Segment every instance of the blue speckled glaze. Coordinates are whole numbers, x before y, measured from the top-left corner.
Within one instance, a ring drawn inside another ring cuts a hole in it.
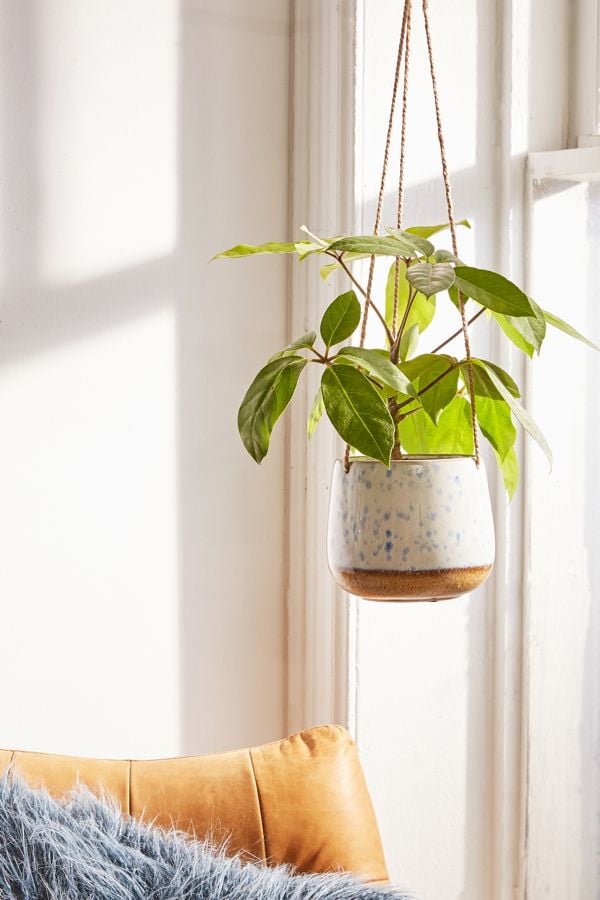
[[[333,472],[328,531],[328,555],[331,569],[362,569],[408,571],[426,571],[492,565],[496,554],[492,513],[484,464],[477,468],[471,457],[408,458],[392,462],[390,470],[378,462],[361,458],[352,461],[349,472],[345,474],[341,460],[336,461]]]

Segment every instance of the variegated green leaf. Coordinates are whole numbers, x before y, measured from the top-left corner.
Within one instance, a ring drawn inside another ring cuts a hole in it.
[[[405,331],[416,324],[420,334],[426,329],[434,318],[436,306],[435,297],[428,298],[423,294],[417,291],[412,302],[405,325]],[[402,322],[406,309],[410,292],[410,285],[406,276],[406,263],[402,260],[398,260],[398,309],[397,326]],[[393,322],[393,307],[395,284],[395,275],[396,263],[393,263],[390,268],[386,285],[386,297],[385,316],[386,322],[391,329]]]
[[[406,229],[407,232],[424,238],[428,238],[436,234],[449,229],[449,224],[447,222],[439,225],[427,226],[414,226]],[[458,226],[463,226],[470,229],[471,226],[468,220],[464,219],[454,223]]]
[[[600,350],[598,346],[562,319],[546,310],[544,310],[543,314],[547,323],[566,334],[583,343],[595,350]]]
[[[272,254],[291,253],[296,252],[297,247],[296,243],[289,243],[270,242],[260,245],[256,245],[240,244],[220,253],[216,254],[212,259],[231,258],[241,258],[253,255],[264,254]]]
[[[310,440],[312,438],[325,410],[321,388],[319,387],[315,396],[313,403],[307,422],[307,436]]]
[[[427,297],[434,295],[451,287],[455,279],[455,270],[451,265],[444,263],[420,263],[409,267],[406,273],[406,277],[413,286],[415,288]]]

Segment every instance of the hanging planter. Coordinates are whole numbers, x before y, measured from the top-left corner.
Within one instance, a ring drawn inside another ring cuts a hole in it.
[[[473,590],[485,581],[492,569],[495,549],[492,513],[484,465],[476,466],[474,459],[460,456],[409,457],[391,462],[389,469],[377,461],[361,458],[353,459],[346,473],[343,459],[336,462],[333,474],[328,531],[328,554],[330,570],[338,584],[348,592],[370,599],[415,601],[448,599]]]
[[[344,457],[334,465],[328,540],[329,563],[334,578],[347,592],[379,600],[441,600],[470,592],[485,581],[494,563],[494,531],[484,466],[481,459],[480,433],[490,444],[510,500],[517,488],[516,423],[529,433],[552,462],[547,441],[520,402],[520,390],[510,374],[494,362],[472,356],[469,327],[499,327],[506,339],[531,358],[541,350],[548,324],[597,349],[567,322],[543,309],[521,289],[499,273],[466,265],[458,255],[457,226],[471,226],[455,219],[442,129],[427,3],[422,3],[447,214],[447,223],[403,228],[404,164],[412,8],[411,0],[405,1],[373,235],[316,236],[304,228],[305,239],[292,243],[241,244],[217,255],[221,258],[241,258],[257,254],[296,254],[300,262],[317,256],[325,282],[335,273],[348,278],[349,288],[328,305],[320,323],[320,343],[312,330],[270,357],[251,384],[238,411],[238,428],[245,447],[258,464],[267,454],[273,427],[290,402],[303,371],[310,362],[324,369],[307,425],[309,438],[325,415],[347,445]],[[402,83],[400,158],[396,222],[379,234],[395,112]],[[437,314],[456,316],[456,326],[443,342],[422,350],[423,335]],[[375,264],[391,259],[384,297],[373,297]],[[381,327],[381,344],[365,347],[369,313],[376,316]],[[436,247],[432,240],[448,229],[452,248]],[[363,259],[370,259],[365,284],[357,274]],[[462,338],[463,352],[455,346]]]

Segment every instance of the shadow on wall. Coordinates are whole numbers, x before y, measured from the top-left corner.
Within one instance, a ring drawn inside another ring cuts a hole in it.
[[[15,691],[0,739],[33,748],[107,755],[159,755],[213,751],[282,737],[285,722],[284,497],[283,443],[275,443],[269,462],[259,472],[245,457],[235,429],[235,410],[252,369],[286,339],[286,264],[255,265],[251,283],[243,270],[207,269],[212,253],[254,233],[258,240],[287,232],[289,9],[274,0],[262,0],[248,17],[243,0],[220,4],[206,0],[175,0],[145,14],[144,30],[139,31],[139,9],[99,10],[37,0],[14,0],[4,19],[3,179],[5,184],[0,365],[5,373],[28,370],[43,392],[46,358],[108,335],[103,365],[117,382],[115,404],[128,392],[127,377],[146,365],[153,376],[138,404],[148,410],[147,431],[139,433],[135,397],[129,433],[108,435],[106,441],[138,456],[144,507],[136,510],[126,471],[110,470],[104,493],[94,479],[106,459],[81,459],[87,444],[77,445],[77,420],[65,424],[76,439],[68,447],[72,464],[89,468],[89,504],[78,521],[67,519],[77,485],[66,470],[43,473],[61,484],[45,514],[54,525],[52,569],[39,575],[0,575],[14,612],[4,619],[4,634],[20,635],[26,627],[38,655],[35,669]],[[174,322],[155,345],[176,361],[168,384],[159,384],[165,360],[136,357],[112,359],[112,335],[140,325],[157,313]],[[23,557],[34,558],[45,539],[35,508],[22,511],[22,527],[8,503],[4,524]],[[165,454],[156,458],[161,483],[157,487],[144,463],[144,444],[156,437],[165,441]],[[129,266],[117,239],[131,218],[140,231],[129,234],[133,260]],[[120,87],[114,81],[115,64],[122,66],[122,93],[131,98],[128,115],[118,119]],[[85,374],[72,362],[67,373],[74,391],[87,392]],[[101,397],[107,430],[112,427],[110,393]],[[247,343],[232,359],[226,350],[242,333]],[[88,150],[101,181],[85,178]],[[166,415],[152,414],[157,383]],[[18,454],[19,421],[6,420]],[[62,440],[62,420],[41,425]],[[76,92],[89,80],[89,111]],[[110,544],[111,519],[123,532],[116,545]],[[152,542],[139,535],[155,519]],[[145,246],[141,235],[152,231],[161,237]],[[47,695],[41,695],[38,682],[43,670]],[[54,63],[59,92],[47,72]],[[121,158],[131,144],[138,158]],[[129,209],[143,195],[143,211]],[[152,158],[163,167],[152,176]],[[30,465],[44,467],[40,454]],[[71,192],[56,196],[64,184]]]
[[[251,268],[215,264],[209,269],[196,248],[210,248],[208,255],[255,235],[258,241],[288,232],[290,5],[276,0],[260,0],[249,16],[244,0],[224,4],[183,0],[180,6],[180,157],[179,236],[182,258],[178,271],[179,484],[181,744],[183,753],[229,748],[283,737],[286,711],[285,556],[285,458],[282,434],[276,435],[268,458],[259,469],[249,459],[239,440],[235,422],[241,396],[257,369],[287,335],[287,261],[259,258]],[[198,314],[197,295],[204,297],[203,311]],[[203,385],[202,402],[198,403],[198,385]],[[199,167],[207,175],[198,180]],[[198,94],[195,85],[207,86]]]

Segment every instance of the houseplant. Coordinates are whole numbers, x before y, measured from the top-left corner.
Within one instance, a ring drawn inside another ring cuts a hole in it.
[[[530,357],[540,352],[549,325],[593,347],[587,339],[566,322],[542,308],[519,287],[498,273],[465,265],[454,253],[435,247],[431,239],[448,226],[419,226],[403,230],[388,227],[384,236],[347,236],[323,239],[308,232],[306,241],[235,246],[216,258],[241,258],[257,254],[296,254],[300,261],[320,256],[324,279],[340,268],[349,279],[349,290],[336,297],[326,309],[317,332],[308,332],[272,356],[254,379],[241,403],[237,425],[245,448],[258,464],[266,456],[273,427],[286,408],[307,365],[316,364],[324,369],[306,429],[310,438],[324,414],[355,454],[335,463],[329,533],[329,561],[334,576],[347,591],[379,599],[442,599],[472,590],[486,578],[493,564],[493,527],[483,464],[479,466],[476,423],[493,450],[510,499],[517,488],[516,423],[525,429],[551,461],[551,452],[543,435],[521,403],[519,388],[509,373],[490,360],[452,355],[449,350],[461,327],[435,347],[422,352],[422,336],[444,304],[465,309],[470,325],[483,316],[500,327],[505,337]],[[355,275],[354,263],[365,258],[392,259],[383,302],[376,303]],[[380,346],[371,348],[351,344],[367,306],[378,317],[383,338]]]
[[[312,256],[327,257],[322,276],[342,268],[351,285],[327,307],[320,324],[321,345],[312,330],[274,355],[255,377],[241,404],[237,422],[245,448],[259,464],[267,453],[272,429],[290,401],[302,372],[310,361],[324,368],[307,427],[310,437],[324,413],[347,444],[344,459],[335,462],[328,529],[328,556],[331,573],[345,590],[368,598],[401,600],[444,599],[470,591],[484,581],[493,567],[495,547],[491,505],[479,445],[479,430],[491,445],[510,499],[518,484],[515,419],[537,442],[552,463],[548,443],[520,401],[520,390],[510,375],[494,363],[471,355],[469,326],[485,314],[499,326],[506,338],[530,357],[540,352],[549,324],[586,343],[591,343],[567,323],[542,309],[523,290],[498,273],[465,265],[458,256],[457,225],[469,225],[455,220],[442,125],[427,0],[421,0],[448,224],[402,229],[412,0],[404,0],[402,19],[373,236],[348,235],[322,239],[305,229],[307,239],[298,242],[239,245],[217,256],[228,259],[262,253],[296,253],[300,261]],[[395,112],[403,80],[396,224],[379,234]],[[419,350],[419,340],[438,312],[438,300],[455,306],[460,316],[460,328],[427,353]],[[373,302],[372,287],[376,259],[392,258],[383,305]],[[367,318],[371,309],[379,319],[384,338],[380,347],[365,348]],[[355,277],[354,262],[367,257],[371,259],[366,287]],[[430,239],[448,227],[453,251],[435,247]],[[449,344],[463,333],[465,357],[450,355]],[[360,323],[359,347],[351,344]]]

